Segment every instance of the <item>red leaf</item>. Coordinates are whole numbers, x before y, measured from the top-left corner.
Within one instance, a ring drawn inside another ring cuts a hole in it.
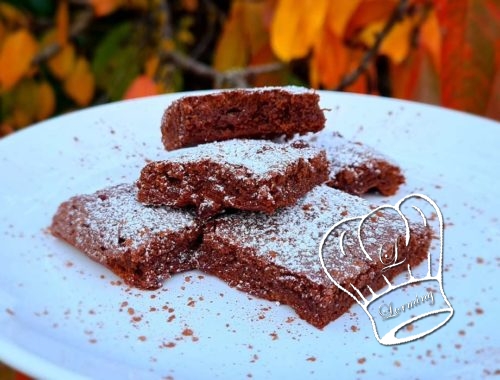
[[[498,62],[495,58],[495,44],[500,37],[500,9],[496,0],[449,0],[439,4],[438,17],[444,33],[442,51],[442,105],[465,111],[484,115],[487,111],[490,98],[497,96],[495,88],[495,76],[498,70]]]
[[[152,79],[145,75],[141,75],[134,80],[129,87],[124,95],[124,99],[130,99],[148,96],[157,95],[158,93],[157,85],[155,83]]]

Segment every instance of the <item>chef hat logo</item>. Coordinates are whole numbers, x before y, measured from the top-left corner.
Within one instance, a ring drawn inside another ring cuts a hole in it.
[[[365,215],[347,218],[335,224],[323,235],[319,248],[319,256],[322,267],[328,277],[337,287],[355,300],[363,309],[370,319],[376,339],[383,345],[394,345],[416,340],[429,334],[446,324],[453,315],[454,311],[444,292],[442,279],[443,273],[443,219],[440,209],[433,200],[423,194],[413,194],[403,198],[394,205],[384,205]],[[426,260],[413,268],[411,256],[406,255],[406,248],[411,247],[412,252],[419,249],[419,244],[411,235],[417,230],[424,234],[431,231],[439,246],[428,250]],[[368,276],[372,285],[361,289],[346,276],[346,264],[359,268],[376,268],[375,272],[371,269],[367,269],[363,276]],[[405,275],[391,276],[391,271],[402,264]],[[376,287],[382,289],[377,292],[371,287]]]

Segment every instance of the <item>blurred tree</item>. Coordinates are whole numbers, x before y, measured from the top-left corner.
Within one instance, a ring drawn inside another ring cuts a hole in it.
[[[225,1],[197,0],[10,0],[0,3],[0,136],[53,115],[91,105],[122,99],[176,91],[209,88],[296,84],[318,88],[376,94],[433,103],[500,119],[500,6],[497,0],[303,0],[241,0]]]

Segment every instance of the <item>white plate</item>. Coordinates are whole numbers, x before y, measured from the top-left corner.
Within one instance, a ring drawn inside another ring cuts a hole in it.
[[[320,331],[297,318],[290,308],[248,296],[211,277],[195,272],[174,276],[160,291],[149,292],[126,288],[107,270],[44,232],[60,202],[75,194],[92,192],[105,186],[135,180],[146,160],[165,156],[160,139],[159,123],[164,109],[178,94],[116,103],[58,117],[0,140],[0,360],[36,377],[69,379],[81,376],[108,379],[173,377],[177,379],[220,378],[303,378],[313,374],[316,378],[348,377],[429,378],[435,376],[437,368],[446,377],[476,378],[500,370],[499,295],[497,286],[500,260],[499,196],[500,124],[465,114],[413,103],[365,96],[320,92],[322,107],[327,108],[328,128],[338,129],[345,135],[373,145],[394,158],[404,169],[408,182],[391,201],[414,192],[424,193],[434,199],[441,208],[447,224],[444,249],[444,282],[446,292],[455,310],[455,315],[447,325],[423,339],[391,348],[379,344],[374,338],[369,320],[358,306]],[[192,330],[193,336],[185,336],[186,329]]]

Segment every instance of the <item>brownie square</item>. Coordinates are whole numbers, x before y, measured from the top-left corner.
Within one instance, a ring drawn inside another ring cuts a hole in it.
[[[175,101],[166,109],[161,124],[162,140],[167,150],[172,150],[209,142],[241,138],[267,139],[282,136],[292,137],[296,133],[316,132],[324,128],[325,116],[319,106],[319,95],[312,91],[304,88],[289,86],[291,87],[273,87],[254,89],[247,89],[227,90],[212,94],[195,96],[187,96]]]
[[[231,286],[259,297],[289,305],[294,309],[300,317],[320,329],[347,311],[355,300],[334,285],[323,271],[319,260],[318,249],[322,236],[332,226],[345,218],[363,216],[371,211],[370,205],[361,199],[323,185],[315,188],[294,206],[284,208],[272,215],[260,213],[236,213],[219,216],[210,222],[205,230],[199,258],[199,268],[224,280]],[[432,236],[428,227],[412,226],[409,245],[405,246],[399,236],[405,230],[401,219],[394,215],[362,231],[367,239],[365,246],[373,260],[369,260],[363,255],[357,242],[350,235],[344,241],[351,252],[347,255],[341,251],[337,236],[332,234],[325,246],[325,263],[331,274],[342,286],[347,287],[351,283],[367,295],[370,286],[375,292],[386,284],[383,275],[390,279],[408,269],[406,263],[414,266],[426,258]],[[399,260],[404,260],[405,264],[383,270],[395,253],[393,242],[397,242]],[[385,258],[383,263],[378,254]]]
[[[147,207],[137,202],[137,189],[135,185],[123,184],[105,189],[90,195],[78,195],[61,204],[53,218],[50,230],[53,235],[64,240],[85,253],[89,257],[107,267],[121,278],[129,285],[144,289],[155,289],[162,286],[162,281],[175,273],[195,268],[196,252],[192,249],[198,242],[202,231],[195,219],[195,215],[187,211],[163,207]]]
[[[380,152],[373,148],[359,142],[354,142],[344,138],[339,132],[321,131],[320,133],[314,134],[301,138],[312,146],[325,150],[330,164],[330,172],[328,185],[351,194],[360,195],[368,192],[374,190],[385,196],[392,195],[396,193],[400,185],[405,182],[405,178],[397,164]]]
[[[235,139],[227,141],[205,144],[172,152],[167,160],[149,163],[143,169],[137,184],[139,189],[138,200],[143,203],[153,205],[166,205],[180,207],[195,206],[200,217],[209,217],[227,208],[251,211],[275,212],[278,208],[292,205],[315,186],[328,180],[328,165],[324,151],[313,148],[302,142],[290,144],[277,144],[270,141]]]

